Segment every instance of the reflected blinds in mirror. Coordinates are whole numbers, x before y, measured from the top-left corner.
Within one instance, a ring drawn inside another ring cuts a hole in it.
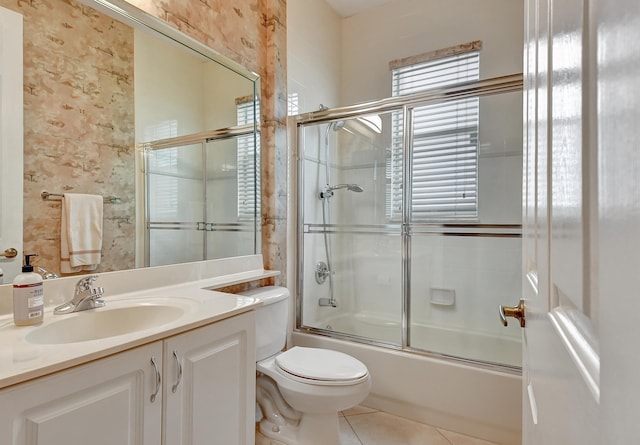
[[[260,162],[260,136],[258,132],[237,138],[237,179],[238,195],[237,212],[239,221],[254,221],[260,206],[260,183],[258,174]],[[237,123],[239,126],[252,124],[259,121],[259,106],[253,99],[243,100],[239,99],[237,105]]]

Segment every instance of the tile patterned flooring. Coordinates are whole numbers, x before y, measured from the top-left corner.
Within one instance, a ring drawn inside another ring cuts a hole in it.
[[[377,410],[362,406],[358,406],[341,413],[339,420],[340,424],[340,445],[497,445],[493,443],[412,421]],[[282,445],[278,442],[271,440],[256,432],[256,445]]]

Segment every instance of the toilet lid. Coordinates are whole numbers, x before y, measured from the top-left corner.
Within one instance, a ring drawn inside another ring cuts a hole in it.
[[[341,352],[323,349],[300,347],[296,346],[276,356],[276,365],[282,370],[292,375],[306,379],[327,382],[349,382],[359,380],[368,375],[368,370],[364,364],[355,358]]]

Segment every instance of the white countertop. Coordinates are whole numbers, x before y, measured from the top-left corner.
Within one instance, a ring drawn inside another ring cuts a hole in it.
[[[260,303],[253,298],[219,292],[209,289],[279,275],[274,271],[266,271],[258,268],[241,270],[247,266],[243,263],[240,269],[225,268],[224,260],[216,260],[215,271],[206,273],[210,277],[187,282],[182,282],[158,287],[140,285],[149,275],[143,268],[139,274],[127,274],[127,279],[135,278],[135,291],[110,294],[108,284],[104,283],[106,307],[71,314],[53,315],[54,304],[45,307],[44,321],[40,325],[24,327],[14,326],[12,313],[0,315],[0,389],[9,386],[155,341],[251,310]],[[178,318],[161,325],[142,330],[100,339],[69,343],[44,344],[33,341],[34,331],[59,322],[66,317],[81,317],[89,312],[106,311],[139,304],[173,306],[178,308]],[[166,274],[184,266],[166,266],[160,272]],[[174,281],[183,281],[184,274],[176,273]],[[112,275],[107,283],[123,276]],[[254,267],[257,260],[250,259]],[[262,260],[258,254],[260,265]],[[103,285],[98,281],[95,285]],[[120,284],[121,289],[127,287]]]

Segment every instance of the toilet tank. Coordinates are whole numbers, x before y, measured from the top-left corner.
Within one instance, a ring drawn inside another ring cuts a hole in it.
[[[262,305],[256,307],[256,361],[262,360],[279,352],[284,348],[290,320],[289,313],[290,304],[289,300],[290,294],[287,288],[275,286],[267,286],[239,293],[242,295],[247,296],[261,300]]]

